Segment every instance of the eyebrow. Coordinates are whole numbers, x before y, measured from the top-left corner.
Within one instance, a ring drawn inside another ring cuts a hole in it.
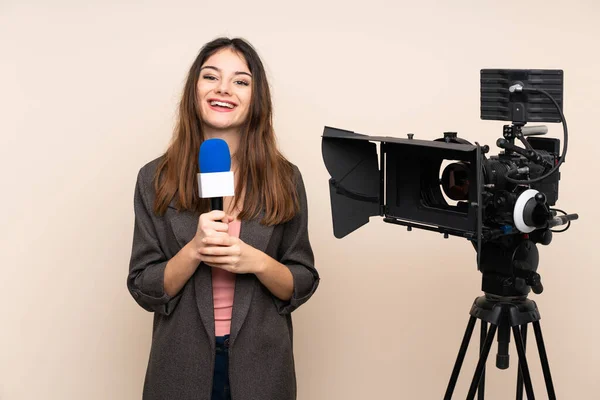
[[[218,72],[220,72],[222,71],[218,68],[217,67],[208,65],[201,68],[201,72],[204,69],[212,69]],[[250,73],[242,71],[237,71],[233,74],[238,75],[246,75],[250,77],[252,77],[252,75]]]

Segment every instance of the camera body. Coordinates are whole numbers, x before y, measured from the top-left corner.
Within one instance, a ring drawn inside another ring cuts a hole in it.
[[[420,140],[410,134],[405,138],[370,136],[326,126],[323,133],[322,148],[324,162],[331,176],[329,181],[334,233],[340,239],[368,222],[370,217],[381,216],[385,222],[442,233],[447,239],[450,235],[466,238],[476,248],[478,269],[483,273],[482,290],[488,294],[503,297],[526,296],[530,289],[539,294],[543,289],[537,269],[539,258],[536,244],[548,245],[552,239],[552,227],[568,223],[577,217],[552,208],[558,199],[559,168],[565,159],[568,134],[562,111],[562,70],[481,70],[481,119],[512,120],[512,125],[505,125],[496,145],[502,150],[496,155],[488,156],[490,148],[460,138],[456,132],[445,132],[442,138],[431,140]],[[526,126],[531,122],[563,122],[565,137],[562,154],[560,154],[560,140],[542,137],[547,131],[546,126]],[[523,147],[517,146],[516,141],[522,142]]]
[[[508,171],[525,171],[528,177],[533,179],[541,177],[559,163],[560,140],[548,138],[532,138],[527,141],[531,147],[531,153],[536,155],[528,157],[512,151],[506,150],[497,155],[486,157],[489,149],[486,145],[480,149],[483,154],[479,166],[467,160],[448,164],[441,173],[440,184],[444,199],[435,188],[426,188],[427,184],[423,180],[423,203],[431,207],[441,207],[451,211],[448,200],[456,202],[456,210],[467,211],[469,206],[469,193],[472,181],[482,187],[481,198],[476,205],[482,207],[483,228],[485,237],[496,236],[511,232],[515,228],[514,212],[519,198],[524,191],[533,189],[544,195],[546,206],[553,206],[557,203],[560,175],[558,169],[549,176],[529,185],[525,185],[507,180]],[[549,215],[547,210],[540,208],[534,210],[524,210],[529,226],[543,227]],[[504,139],[499,139],[497,143],[503,147],[507,147],[507,142],[514,146],[513,126],[504,126]],[[455,132],[446,132],[443,139],[436,139],[448,143],[471,144],[463,139],[459,140]],[[432,161],[437,166],[439,160]],[[435,178],[431,177],[431,183]],[[535,161],[531,160],[535,156]],[[530,211],[535,211],[530,215]]]

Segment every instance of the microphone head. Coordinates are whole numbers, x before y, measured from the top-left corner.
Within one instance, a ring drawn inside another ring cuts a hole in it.
[[[217,138],[212,138],[204,141],[201,145],[198,157],[200,173],[204,173],[225,172],[230,171],[231,165],[231,158],[229,148],[227,144],[224,140]]]

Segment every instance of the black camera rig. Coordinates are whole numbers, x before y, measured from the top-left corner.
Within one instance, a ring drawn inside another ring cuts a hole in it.
[[[568,130],[562,109],[563,97],[563,70],[482,69],[480,73],[481,119],[507,121],[496,144],[502,151],[497,155],[488,157],[489,146],[467,141],[454,132],[444,132],[443,137],[433,140],[419,140],[411,132],[404,138],[366,135],[326,126],[322,138],[323,159],[331,178],[329,182],[334,235],[342,238],[367,223],[370,217],[381,216],[385,222],[442,233],[447,238],[452,235],[466,238],[475,247],[478,269],[482,274],[482,290],[485,295],[476,299],[471,310],[471,318],[445,398],[450,399],[476,318],[482,321],[482,354],[467,398],[473,398],[478,388],[483,399],[483,370],[491,342],[498,327],[499,352],[496,366],[503,369],[508,367],[508,327],[513,326],[520,362],[518,391],[525,384],[529,399],[534,398],[524,353],[524,341],[527,323],[533,323],[540,348],[540,356],[545,357],[537,307],[527,296],[531,289],[538,294],[544,291],[538,271],[539,258],[537,244],[549,245],[555,232],[564,232],[578,216],[556,208],[561,165],[565,162],[568,142]],[[564,136],[562,154],[560,150],[560,140],[543,137],[549,129],[544,125],[527,126],[527,123],[562,123]],[[543,367],[550,398],[555,398],[547,360]],[[567,226],[559,231],[554,228],[563,225]],[[487,322],[492,325],[488,333]]]

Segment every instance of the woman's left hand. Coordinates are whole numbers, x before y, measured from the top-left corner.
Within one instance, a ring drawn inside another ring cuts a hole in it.
[[[247,244],[240,239],[234,236],[216,236],[212,237],[207,237],[203,238],[204,246],[201,251],[205,263],[211,267],[220,268],[236,274],[257,273],[261,272],[263,267],[262,252]]]

